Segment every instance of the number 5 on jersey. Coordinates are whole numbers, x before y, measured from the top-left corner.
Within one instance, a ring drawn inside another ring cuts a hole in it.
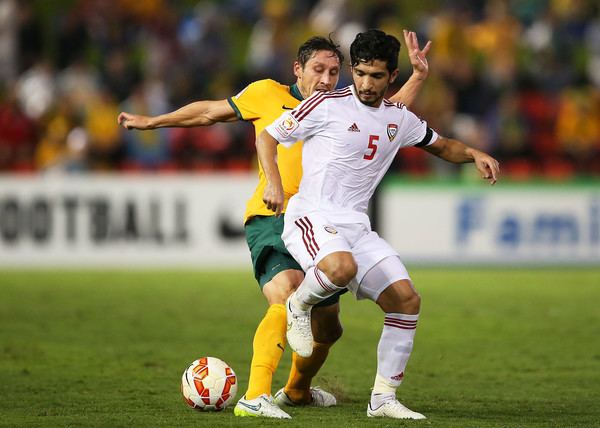
[[[369,135],[369,138],[368,147],[371,151],[370,153],[366,153],[363,157],[363,159],[368,160],[372,160],[374,157],[377,151],[378,146],[377,145],[378,139],[379,141],[379,136],[375,135]]]

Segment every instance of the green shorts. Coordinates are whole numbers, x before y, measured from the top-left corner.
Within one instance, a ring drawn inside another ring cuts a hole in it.
[[[256,279],[261,289],[278,273],[290,269],[302,271],[301,267],[289,253],[286,248],[281,238],[284,224],[284,218],[282,214],[280,217],[272,216],[257,216],[252,218],[246,223],[245,228],[246,240],[251,253],[254,273]],[[316,306],[328,306],[337,303],[342,292],[333,295]]]

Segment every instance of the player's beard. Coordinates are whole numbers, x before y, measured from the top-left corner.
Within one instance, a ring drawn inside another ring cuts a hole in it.
[[[379,93],[371,91],[366,95],[369,99],[364,99],[365,93],[364,91],[359,91],[354,83],[354,88],[356,93],[358,94],[358,98],[361,103],[370,107],[379,106],[379,105],[384,97],[385,93],[387,92],[388,86],[387,86]]]

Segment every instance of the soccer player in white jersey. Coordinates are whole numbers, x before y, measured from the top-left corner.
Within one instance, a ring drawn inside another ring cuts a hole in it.
[[[499,164],[495,159],[458,141],[440,136],[401,104],[392,103],[384,99],[385,91],[398,75],[397,62],[400,44],[397,39],[378,30],[370,30],[356,36],[350,48],[353,85],[340,90],[314,94],[290,112],[286,112],[261,133],[257,141],[258,155],[268,181],[264,194],[264,203],[278,215],[283,209],[284,195],[276,157],[277,143],[289,146],[303,139],[303,176],[298,193],[290,199],[286,212],[283,239],[287,248],[305,270],[306,275],[301,285],[286,301],[289,345],[301,356],[308,356],[312,352],[311,307],[335,293],[348,287],[359,299],[366,298],[375,302],[385,313],[382,332],[377,351],[377,374],[367,411],[368,417],[387,417],[403,419],[425,419],[422,414],[409,410],[396,399],[396,389],[400,386],[411,351],[420,309],[420,299],[397,252],[372,230],[366,213],[369,200],[391,163],[398,149],[411,146],[418,146],[441,158],[454,163],[474,162],[482,177],[494,185],[499,173]]]

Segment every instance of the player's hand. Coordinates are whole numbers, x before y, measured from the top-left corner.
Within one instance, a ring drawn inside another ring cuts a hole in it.
[[[276,216],[279,216],[283,210],[284,202],[284,193],[283,188],[281,184],[277,185],[272,184],[268,182],[265,188],[263,195],[263,202],[266,204],[267,208],[275,212]]]
[[[140,115],[136,115],[125,112],[121,112],[118,117],[118,124],[122,126],[127,129],[135,129],[142,130],[153,129],[150,123],[150,118],[146,116]]]
[[[499,162],[495,159],[489,155],[483,152],[475,151],[473,156],[475,164],[480,173],[482,178],[489,180],[490,184],[493,185],[497,182],[500,172]]]
[[[403,30],[405,43],[408,51],[410,62],[413,68],[413,74],[422,80],[427,77],[429,70],[428,62],[426,57],[431,47],[431,41],[428,41],[424,48],[420,50],[418,39],[415,32],[406,30]]]

